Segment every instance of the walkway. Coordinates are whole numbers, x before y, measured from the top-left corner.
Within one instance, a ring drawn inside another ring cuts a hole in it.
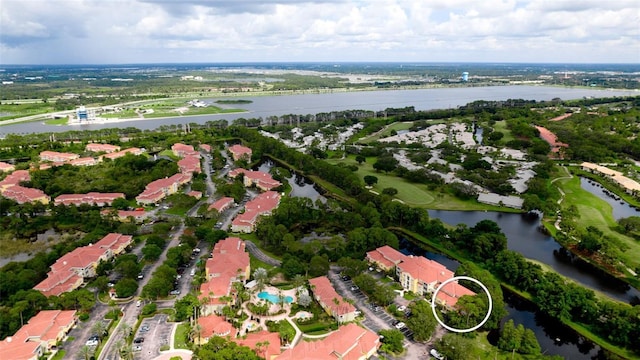
[[[257,258],[259,260],[263,262],[276,267],[280,267],[281,265],[281,261],[274,259],[269,256],[265,254],[253,243],[249,240],[245,240],[246,248],[250,254]]]

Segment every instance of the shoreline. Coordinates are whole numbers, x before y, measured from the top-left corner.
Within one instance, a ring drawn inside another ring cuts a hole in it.
[[[94,125],[102,125],[106,124],[127,122],[138,121],[147,121],[163,119],[186,118],[190,117],[203,116],[210,115],[211,116],[231,114],[251,113],[251,111],[245,110],[246,111],[223,112],[207,114],[180,115],[178,116],[164,116],[148,118],[139,118],[141,117],[133,118],[101,118],[105,120],[98,121],[86,122],[81,123],[77,122],[67,122],[67,124],[46,124],[46,121],[42,122],[42,124],[50,126],[71,126]]]

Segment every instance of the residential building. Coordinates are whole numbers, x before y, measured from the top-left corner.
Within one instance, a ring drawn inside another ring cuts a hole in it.
[[[421,256],[408,256],[401,253],[388,246],[383,246],[367,253],[366,260],[371,263],[387,271],[395,268],[395,273],[404,290],[423,296],[431,294],[444,282],[454,277],[454,273],[438,262],[431,260]],[[447,307],[454,307],[460,297],[464,295],[476,295],[472,291],[460,285],[456,282],[450,282],[438,292],[436,301],[440,304]]]
[[[110,233],[97,242],[97,243],[78,248],[60,257],[51,267],[46,279],[33,288],[41,292],[46,296],[57,295],[79,288],[83,284],[85,279],[94,277],[96,268],[101,260],[108,260],[122,253],[132,242],[132,236],[115,233]]]
[[[208,211],[210,211],[214,209],[218,211],[218,213],[221,213],[230,207],[235,203],[234,199],[230,197],[222,197],[216,201],[208,207]]]
[[[192,153],[196,152],[193,147],[193,146],[180,143],[177,143],[173,145],[172,144],[171,149],[174,155],[179,157],[183,157],[186,155],[184,154]]]
[[[252,200],[246,203],[244,213],[240,214],[233,219],[231,230],[233,232],[238,232],[249,233],[254,231],[260,216],[264,216],[271,215],[272,211],[278,206],[281,197],[279,193],[274,191],[268,191],[259,195]]]
[[[68,153],[64,153],[52,151],[42,151],[40,154],[40,160],[42,161],[61,162],[65,162],[76,159],[80,157],[78,154]]]
[[[181,173],[201,173],[201,166],[199,153],[195,152],[197,153],[187,155],[183,158],[178,161],[177,164]]]
[[[204,314],[210,314],[214,312],[218,312],[228,303],[228,299],[232,294],[233,289],[231,285],[235,282],[244,282],[250,277],[250,264],[249,255],[245,250],[245,245],[244,241],[236,237],[230,237],[216,243],[212,252],[212,257],[207,260],[205,266],[205,271],[206,281],[200,287],[200,299],[207,299],[202,309]]]
[[[3,191],[9,187],[16,185],[18,185],[22,182],[30,181],[30,174],[28,170],[15,170],[10,174],[5,177],[0,183],[0,191]]]
[[[191,196],[197,199],[201,199],[203,194],[202,193],[202,192],[193,190],[187,193],[188,196]]]
[[[242,159],[246,160],[250,160],[252,155],[252,149],[249,148],[242,145],[236,144],[228,148],[228,149],[231,154],[234,161],[237,161]]]
[[[247,334],[244,338],[232,338],[231,340],[242,346],[246,346],[250,348],[259,356],[267,360],[272,360],[281,354],[281,343],[279,334],[275,332],[261,331],[260,332]]]
[[[114,200],[120,198],[125,199],[125,193],[105,193],[92,192],[85,194],[64,194],[60,195],[54,199],[54,205],[74,205],[79,206],[85,204],[102,207],[105,206],[111,206]]]
[[[179,173],[170,177],[156,180],[148,184],[145,188],[145,190],[136,197],[136,201],[140,204],[154,204],[159,202],[166,197],[177,192],[179,187],[191,181],[192,177],[190,173],[185,174]]]
[[[639,183],[632,179],[627,177],[621,172],[596,164],[587,162],[583,162],[581,165],[582,170],[601,175],[609,179],[625,190],[629,194],[636,195],[636,196],[640,194],[640,183]]]
[[[208,153],[211,153],[212,149],[212,147],[210,145],[206,144],[200,144],[199,147],[202,150]]]
[[[15,166],[12,164],[4,162],[0,162],[0,172],[11,172],[15,170]]]
[[[234,178],[241,174],[244,174],[244,178],[243,181],[245,186],[248,187],[255,185],[258,188],[264,191],[269,191],[282,185],[280,182],[272,178],[270,174],[260,171],[249,170],[238,168],[229,172],[228,175],[229,177]]]
[[[195,345],[201,345],[206,343],[214,336],[226,337],[228,336],[235,338],[237,331],[232,324],[228,322],[222,317],[213,314],[200,317],[197,320],[198,325],[200,325],[200,334],[194,340]]]
[[[85,150],[89,152],[98,152],[111,153],[116,152],[121,150],[120,146],[108,144],[92,143],[90,143],[86,145]]]
[[[297,360],[302,359],[325,360],[365,360],[376,354],[380,344],[380,340],[378,335],[372,331],[362,328],[354,323],[350,323],[339,328],[321,340],[313,341],[301,341],[295,347],[287,349],[274,359],[281,360]]]
[[[83,158],[79,158],[72,160],[68,161],[67,163],[73,166],[92,166],[97,164],[98,162],[95,158],[91,157],[81,157]]]
[[[8,187],[1,191],[2,196],[9,199],[13,200],[20,204],[29,203],[39,202],[46,205],[50,202],[50,197],[42,191],[38,189],[24,187],[19,185],[14,185]]]
[[[140,155],[143,153],[143,150],[139,148],[130,148],[102,155],[99,158],[100,161],[105,158],[109,159],[114,160],[118,158],[123,157],[127,154]]]
[[[76,323],[77,319],[75,310],[43,310],[34,316],[13,335],[6,338],[0,342],[0,359],[23,360],[36,360],[42,357],[45,353],[55,349],[58,343],[64,339]]]
[[[336,292],[326,275],[308,280],[314,297],[325,311],[336,319],[340,323],[350,322],[355,320],[356,316],[355,312],[356,310],[355,306],[348,302]]]
[[[366,260],[370,263],[376,265],[377,268],[387,271],[394,270],[395,268],[406,256],[398,251],[387,245],[385,245],[374,250],[367,252],[366,256]]]

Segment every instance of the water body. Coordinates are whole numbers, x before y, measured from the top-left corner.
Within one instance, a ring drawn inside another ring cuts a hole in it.
[[[74,126],[64,125],[49,125],[39,122],[34,122],[0,126],[0,136],[11,134],[50,132],[60,132],[72,130],[95,130],[107,128],[120,128],[133,127],[145,130],[155,129],[163,125],[172,125],[192,123],[202,124],[208,121],[224,119],[231,121],[240,118],[255,118],[293,114],[303,115],[345,110],[366,110],[379,111],[389,108],[398,108],[412,106],[417,110],[427,110],[457,107],[478,100],[494,101],[512,99],[520,99],[542,101],[557,98],[567,100],[588,97],[606,97],[638,95],[638,91],[626,90],[606,90],[541,86],[492,86],[489,87],[441,88],[409,90],[390,90],[293,95],[271,96],[243,96],[242,99],[251,100],[251,104],[234,104],[234,107],[244,109],[247,113],[206,115],[121,122],[109,124],[78,125]],[[222,98],[199,99],[211,103]]]
[[[486,211],[457,211],[429,210],[429,215],[433,218],[437,218],[450,225],[464,224],[471,227],[483,220],[492,220],[498,224],[507,238],[507,245],[508,249],[518,252],[527,258],[535,260],[548,265],[560,274],[576,281],[584,286],[601,292],[615,299],[629,303],[637,301],[636,297],[640,297],[640,291],[619,280],[605,274],[600,274],[587,264],[583,264],[572,259],[569,253],[552,237],[541,232],[541,223],[539,217],[526,214],[505,213]]]
[[[544,355],[559,355],[567,359],[598,358],[603,354],[601,348],[592,342],[576,333],[558,321],[539,312],[533,304],[505,291],[504,299],[508,315],[502,319],[502,323],[512,319],[516,325],[521,324],[534,332]],[[455,260],[449,258],[444,255],[423,250],[421,247],[404,238],[400,242],[400,250],[404,255],[424,256],[429,259],[436,261],[444,265],[450,270],[455,272],[460,264]],[[489,340],[495,344],[498,338],[498,332],[492,332],[489,336]]]
[[[640,210],[630,205],[625,201],[612,194],[598,183],[589,179],[580,176],[580,183],[582,188],[597,196],[611,205],[613,218],[617,220],[633,216],[640,216]]]
[[[305,197],[310,199],[314,202],[319,199],[321,202],[326,203],[326,198],[320,194],[316,188],[315,183],[305,177],[299,175],[293,172],[292,175],[286,179],[291,187],[292,189],[289,196],[294,197]],[[269,173],[271,169],[275,164],[271,161],[263,161],[257,168],[257,170]]]

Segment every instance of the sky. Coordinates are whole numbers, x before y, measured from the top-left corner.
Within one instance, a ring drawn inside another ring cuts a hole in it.
[[[452,62],[545,63],[640,63],[640,0],[314,0],[0,0],[0,64],[100,64],[254,62]]]

